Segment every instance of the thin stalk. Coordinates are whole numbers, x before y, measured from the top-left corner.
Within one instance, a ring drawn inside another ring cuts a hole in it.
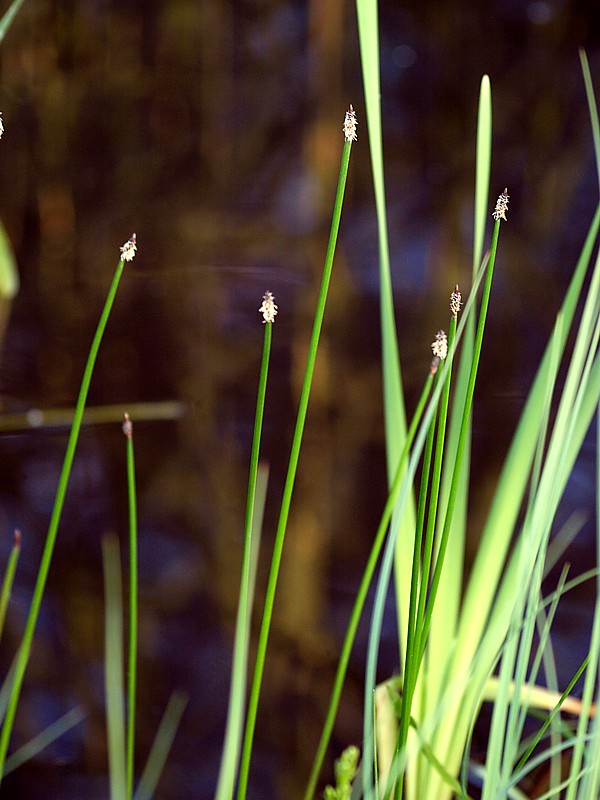
[[[89,352],[75,409],[74,417],[59,481],[53,509],[35,585],[30,608],[21,645],[16,659],[14,678],[11,694],[0,734],[0,781],[11,735],[23,680],[30,655],[33,638],[52,558],[65,497],[87,397],[95,363],[102,339],[114,301],[123,270],[124,258],[120,258]]]
[[[19,530],[15,530],[13,544],[2,583],[2,587],[0,595],[0,637],[2,633],[7,609],[11,593],[18,561],[21,550],[21,535]]]
[[[586,668],[589,660],[589,654],[588,654],[562,694],[557,704],[551,711],[541,727],[531,741],[529,746],[514,769],[513,774],[520,772],[524,767],[555,717],[559,712],[565,700],[567,700],[575,685]]]
[[[188,701],[188,696],[179,692],[174,692],[170,698],[162,718],[157,732],[145,767],[142,774],[133,800],[150,800],[153,796],[169,753],[182,716]]]
[[[118,539],[107,536],[102,542],[104,573],[105,607],[105,685],[106,707],[107,739],[109,768],[110,800],[120,800],[126,796],[127,780],[126,775],[125,727],[123,700],[124,683],[123,678],[123,620],[121,568]]]
[[[405,745],[408,735],[411,705],[418,674],[414,657],[416,641],[417,649],[419,640],[417,626],[419,617],[418,608],[421,597],[426,591],[430,570],[432,547],[425,544],[425,549],[423,553],[423,536],[429,483],[435,436],[436,415],[439,409],[439,405],[431,419],[424,450],[420,490],[417,511],[417,523],[415,532],[410,592],[408,624],[403,688],[401,704],[400,729],[397,742],[402,744],[396,749],[396,753]],[[399,785],[401,781],[396,782],[396,794],[403,791]],[[391,783],[384,794],[388,798],[391,791]]]
[[[369,633],[369,646],[367,652],[367,665],[365,683],[374,689],[377,666],[378,649],[375,643],[380,641],[385,600],[391,575],[393,557],[397,549],[400,532],[399,515],[393,521],[383,553],[381,566],[374,599],[371,625]],[[421,456],[433,414],[437,408],[445,381],[440,378],[427,405],[415,439],[402,481],[399,495],[395,508],[398,514],[402,512],[417,470],[417,463]],[[447,354],[443,368],[444,372],[448,369],[454,358],[458,344],[473,309],[480,280],[484,277],[486,264],[484,264],[473,285],[470,297],[465,306],[462,319],[458,327],[454,344]],[[365,718],[369,712],[370,698],[365,691]],[[407,586],[407,595],[411,587]],[[412,545],[410,555],[412,558]]]
[[[138,618],[138,555],[137,532],[137,499],[135,473],[135,464],[133,438],[133,430],[129,415],[125,414],[123,429],[127,440],[126,451],[129,518],[129,632],[127,704],[128,708],[127,725],[127,800],[132,800],[133,794],[135,743],[136,692],[137,666]]]
[[[380,626],[374,622],[369,633],[369,641],[367,653],[367,664],[365,680],[365,706],[363,738],[365,750],[362,758],[363,768],[362,772],[363,792],[364,797],[370,797],[372,793],[372,766],[376,761],[375,752],[370,751],[370,744],[373,738],[372,731],[372,717],[374,713],[369,713],[373,695],[373,688],[376,682],[376,675],[375,671],[376,659],[370,658],[370,652],[378,648],[380,643]],[[433,438],[432,434],[437,407],[435,407],[428,426],[428,430],[423,457],[423,479],[421,485],[414,538],[414,549],[412,565],[412,574],[410,603],[413,611],[412,620],[409,613],[409,624],[407,634],[410,639],[414,639],[414,609],[416,605],[417,590],[419,577],[420,554],[427,494],[429,468],[431,461],[433,445]],[[384,602],[384,594],[378,591],[375,597],[373,617],[375,618],[378,605]],[[437,377],[437,371],[434,376],[430,373],[425,386],[432,386]],[[384,564],[380,570],[384,572]]]
[[[265,320],[263,350],[259,378],[253,437],[250,461],[243,548],[240,593],[236,627],[231,685],[225,738],[216,795],[217,800],[224,800],[233,796],[234,788],[239,756],[247,675],[249,637],[250,633],[250,613],[252,589],[252,567],[253,545],[252,535],[255,513],[257,479],[266,393],[272,338],[273,321]],[[265,296],[265,304],[270,296],[268,292]]]
[[[319,776],[332,733],[351,652],[371,581],[386,537],[392,514],[397,503],[405,472],[407,459],[415,437],[433,385],[433,376],[429,375],[422,393],[405,440],[403,449],[396,470],[388,498],[386,502],[353,607],[343,643],[323,729],[304,795],[304,800],[313,800]]]
[[[251,690],[243,745],[237,797],[241,800],[246,797],[250,762],[256,719],[276,590],[291,501],[295,480],[317,354],[338,234],[352,143],[355,138],[356,119],[351,106],[344,125],[345,138],[328,246],[309,349],[307,365],[303,384],[280,513],[266,593],[265,602],[257,650],[257,654]]]
[[[422,660],[438,588],[452,521],[453,512],[459,486],[461,468],[469,429],[469,423],[484,334],[499,236],[501,217],[498,210],[502,197],[508,198],[507,191],[498,199],[496,222],[493,230],[489,258],[484,285],[472,360],[464,406],[456,456],[449,493],[445,519],[429,595],[429,599],[423,624],[418,657],[418,663]],[[506,212],[506,205],[500,211]]]
[[[414,590],[411,582],[411,605],[409,613],[409,633],[414,634],[407,639],[404,687],[402,695],[402,711],[400,721],[399,751],[406,746],[410,724],[412,702],[417,683],[420,661],[414,656],[420,652],[422,627],[433,554],[436,523],[448,411],[452,371],[452,362],[445,371],[444,384],[438,407],[438,421],[435,453],[432,473],[424,551],[421,561],[421,545],[422,531],[419,537],[418,550],[416,542],[413,560],[413,574]],[[433,417],[428,438],[429,446],[429,459],[424,458],[423,473],[429,479],[431,452],[433,448],[435,417]],[[457,318],[454,313],[450,322],[448,346],[452,347],[456,338]],[[418,605],[416,599],[419,564],[422,564]],[[397,797],[402,797],[402,782],[398,780],[395,793]],[[416,597],[413,602],[413,591]]]

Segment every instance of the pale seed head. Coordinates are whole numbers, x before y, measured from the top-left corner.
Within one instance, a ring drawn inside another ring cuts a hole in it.
[[[447,335],[443,330],[439,330],[435,337],[435,341],[431,344],[433,355],[443,360],[446,358],[448,350]]]
[[[258,311],[263,314],[263,323],[274,323],[278,311],[278,307],[274,301],[274,297],[270,291],[267,291],[263,297],[263,302]]]
[[[456,318],[460,310],[462,303],[462,297],[459,289],[459,285],[457,283],[451,295],[450,307],[452,315]]]
[[[345,119],[343,129],[345,140],[348,142],[357,140],[356,128],[357,124],[356,115],[352,105],[350,105],[348,110],[345,115]]]
[[[492,215],[495,220],[503,219],[507,222],[506,213],[509,201],[509,197],[507,188],[505,188],[503,192],[499,196],[496,205]]]
[[[135,256],[137,249],[137,242],[136,235],[137,234],[133,233],[130,239],[120,248],[121,256],[121,260],[126,261],[132,261]]]

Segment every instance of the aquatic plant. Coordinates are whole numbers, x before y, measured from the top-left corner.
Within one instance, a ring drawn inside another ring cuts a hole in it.
[[[556,590],[544,598],[541,583],[557,552],[550,549],[550,534],[561,497],[600,398],[600,265],[591,261],[600,222],[600,207],[594,216],[500,475],[478,551],[463,594],[472,412],[495,266],[499,256],[500,226],[508,221],[509,189],[502,190],[491,213],[488,205],[492,138],[491,87],[487,75],[482,79],[478,115],[472,284],[458,323],[462,297],[458,284],[450,294],[449,337],[440,330],[432,346],[434,358],[409,426],[406,422],[390,277],[383,168],[376,3],[359,0],[357,5],[376,207],[379,225],[382,352],[389,495],[357,595],[339,661],[326,720],[304,796],[314,798],[333,728],[351,651],[368,590],[381,557],[371,621],[364,693],[364,718],[361,762],[353,796],[418,799],[468,797],[469,779],[480,782],[482,798],[525,797],[519,785],[539,763],[549,762],[551,797],[564,790],[570,799],[596,796],[600,782],[599,735],[595,720],[596,670],[600,648],[600,613],[597,605],[588,655],[565,688],[536,686],[543,663],[548,682],[554,673],[550,629],[560,598],[581,581],[599,577],[597,567],[570,582],[564,573]],[[376,677],[384,603],[394,567],[401,674],[378,687]],[[492,721],[483,765],[473,762],[470,753],[474,725],[484,702],[493,702]],[[524,735],[526,717],[543,709],[546,716],[531,740]],[[581,55],[594,131],[599,128],[587,63]],[[271,580],[276,583],[283,534],[279,528]],[[571,350],[566,347],[577,308],[583,309]],[[237,798],[246,797],[248,763],[244,762]],[[484,253],[486,222],[492,215],[494,222],[489,249]],[[582,702],[574,701],[570,692],[583,675]],[[222,783],[220,797],[232,797],[234,782],[230,773],[227,789]],[[561,773],[561,756],[570,751],[568,777]],[[574,725],[560,715],[566,710],[577,710]],[[558,369],[566,370],[565,383],[557,387]],[[256,711],[254,697],[249,725],[252,731]],[[270,595],[265,616],[270,617],[273,601]]]

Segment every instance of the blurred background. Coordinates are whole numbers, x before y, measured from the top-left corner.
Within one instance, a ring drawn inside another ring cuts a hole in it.
[[[156,796],[165,800],[213,797],[223,737],[241,553],[247,473],[263,331],[258,310],[265,289],[273,292],[280,310],[274,332],[263,450],[270,472],[258,598],[264,587],[327,239],[343,139],[341,128],[349,102],[357,109],[359,141],[353,147],[341,232],[284,557],[251,771],[251,798],[298,798],[312,762],[348,615],[386,496],[379,351],[377,240],[354,3],[339,0],[296,2],[289,0],[27,0],[0,49],[0,105],[6,130],[0,143],[0,215],[16,253],[21,283],[6,324],[0,361],[0,559],[7,559],[15,526],[23,531],[23,551],[0,655],[4,675],[21,636],[66,445],[66,425],[29,429],[6,415],[73,406],[91,339],[122,245],[135,230],[139,253],[125,271],[90,390],[90,406],[115,405],[114,422],[83,428],[13,739],[21,745],[72,707],[82,707],[86,720],[3,783],[0,798],[104,799],[108,793],[104,722],[102,536],[116,532],[126,548],[125,442],[118,419],[129,409],[134,423],[140,514],[140,636],[138,758],[142,766],[168,698],[178,688],[191,698]],[[493,95],[494,137],[490,210],[506,185],[512,198],[503,231],[474,414],[473,549],[499,468],[599,196],[578,47],[586,47],[596,85],[600,83],[600,20],[595,3],[444,0],[432,3],[383,1],[381,5],[382,99],[392,267],[406,400],[411,413],[431,360],[430,341],[448,322],[449,295],[457,281],[466,297],[470,285],[476,112],[481,75],[490,74]],[[570,552],[571,578],[594,562],[594,436],[589,434],[559,516],[581,511],[588,521]],[[560,677],[565,684],[581,661],[577,645],[590,629],[591,588],[565,598],[556,638]],[[365,624],[355,650],[324,778],[332,778],[332,759],[349,743],[360,743]],[[393,602],[389,606],[380,665],[382,679],[399,668]],[[134,411],[159,400],[169,403],[151,419],[137,422]]]

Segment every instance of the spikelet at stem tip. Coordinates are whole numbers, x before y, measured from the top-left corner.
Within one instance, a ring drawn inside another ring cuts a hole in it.
[[[356,128],[357,124],[356,115],[352,105],[350,105],[348,110],[345,115],[343,129],[345,141],[349,142],[357,140]]]
[[[433,355],[443,360],[447,357],[448,348],[447,335],[443,330],[439,330],[436,335],[435,340],[431,345],[432,349]]]
[[[132,423],[128,413],[126,411],[124,414],[124,421],[122,425],[123,432],[127,439],[132,439],[133,432]]]
[[[135,256],[137,249],[137,240],[136,235],[134,232],[131,237],[124,245],[120,247],[121,257],[121,261],[132,261]]]
[[[275,303],[273,294],[268,290],[263,297],[263,302],[258,311],[263,315],[263,324],[268,322],[270,323],[274,323],[278,307]]]
[[[451,295],[450,308],[452,315],[456,318],[460,310],[462,303],[462,296],[459,289],[459,285],[457,283]]]
[[[494,210],[492,213],[493,218],[496,220],[502,219],[507,222],[506,213],[509,201],[509,197],[507,188],[505,188],[503,192],[499,196]]]

